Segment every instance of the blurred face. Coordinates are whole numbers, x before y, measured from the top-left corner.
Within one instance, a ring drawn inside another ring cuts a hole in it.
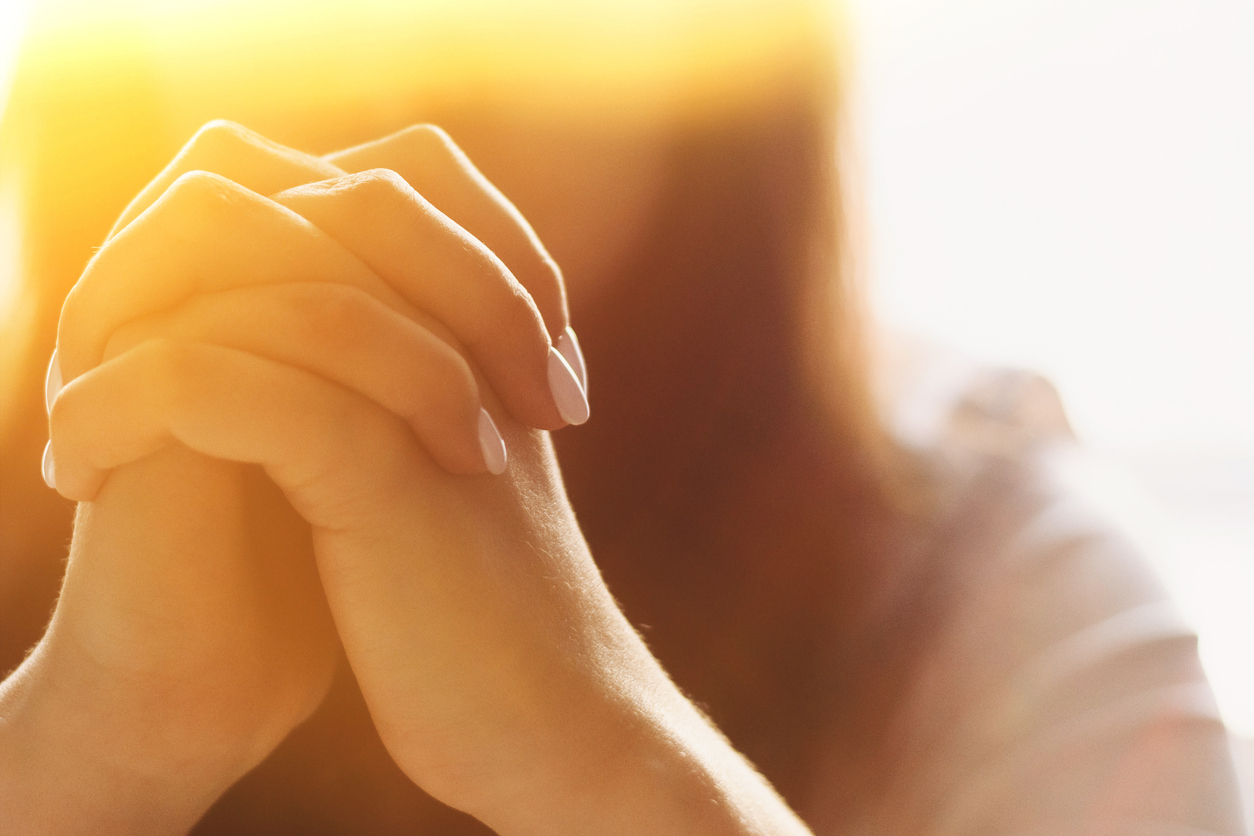
[[[520,209],[563,270],[573,308],[595,305],[602,289],[620,272],[616,269],[645,231],[664,178],[665,136],[662,128],[635,126],[626,131],[603,125],[576,128],[535,119],[497,115],[462,120],[455,117],[441,122],[488,178]]]

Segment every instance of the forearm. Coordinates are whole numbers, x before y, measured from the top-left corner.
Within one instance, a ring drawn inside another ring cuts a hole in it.
[[[173,834],[186,832],[233,779],[225,758],[180,749],[155,712],[146,712],[137,694],[122,694],[123,689],[92,675],[89,665],[75,664],[50,647],[46,636],[24,664],[0,685],[0,832],[31,834]],[[149,694],[150,701],[159,701],[159,695]]]
[[[571,818],[561,831],[540,826],[519,833],[652,834],[795,836],[809,832],[770,785],[668,681],[643,699],[646,705],[620,745],[610,747],[599,756],[604,767],[582,788],[576,778],[568,788],[571,794],[551,808],[567,810]]]
[[[616,660],[608,688],[561,701],[550,716],[551,734],[533,745],[532,768],[519,772],[517,779],[493,782],[490,798],[477,799],[467,808],[503,835],[512,836],[546,836],[666,834],[689,836],[801,836],[810,832],[758,772],[671,682],[657,662],[633,634],[630,648],[611,654]]]

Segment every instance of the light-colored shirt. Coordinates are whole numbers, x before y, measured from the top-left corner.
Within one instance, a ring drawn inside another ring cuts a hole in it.
[[[892,770],[852,832],[925,836],[1047,836],[1239,836],[1246,832],[1225,729],[1196,654],[1196,636],[1178,615],[1131,533],[1114,523],[1084,491],[1085,455],[1073,437],[1055,389],[1036,374],[983,368],[940,352],[913,349],[896,358],[894,384],[886,396],[890,425],[901,443],[926,460],[938,477],[940,508],[929,545],[932,560],[947,561],[940,616],[889,735]]]

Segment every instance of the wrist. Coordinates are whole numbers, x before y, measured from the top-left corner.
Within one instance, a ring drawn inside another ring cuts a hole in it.
[[[572,823],[571,833],[626,834],[647,833],[692,836],[765,836],[801,836],[809,832],[771,786],[679,691],[659,668],[657,679],[640,689],[633,705],[623,707],[629,712],[612,726],[597,771],[581,768],[571,785],[570,802],[579,815]]]
[[[101,673],[45,637],[23,664],[0,685],[0,783],[6,790],[0,797],[0,831],[31,833],[183,833],[189,829],[228,786],[246,770],[238,753],[195,749],[161,717],[160,695]]]
[[[692,836],[744,834],[802,836],[810,832],[770,785],[679,691],[641,643],[634,663],[606,678],[617,686],[567,701],[548,741],[537,748],[532,770],[497,788],[490,802],[469,811],[501,833],[516,836],[535,834],[595,834],[609,836],[645,833]]]

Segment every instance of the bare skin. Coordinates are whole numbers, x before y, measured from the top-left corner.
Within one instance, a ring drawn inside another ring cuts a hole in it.
[[[438,133],[422,128],[321,161],[303,156],[226,125],[202,135],[129,209],[65,306],[58,348],[64,382],[52,405],[53,469],[58,490],[82,503],[64,589],[48,632],[26,663],[3,684],[0,771],[6,788],[0,821],[19,832],[181,832],[313,710],[326,692],[338,633],[386,747],[409,777],[437,798],[474,815],[501,833],[805,833],[805,826],[671,683],[610,598],[569,508],[547,434],[568,416],[553,376],[553,350],[568,324],[562,276],[526,222]],[[309,526],[317,565],[303,565],[283,549],[260,554],[250,545],[243,465],[259,465]],[[480,408],[490,414],[510,455],[505,476],[489,476],[475,433]]]

